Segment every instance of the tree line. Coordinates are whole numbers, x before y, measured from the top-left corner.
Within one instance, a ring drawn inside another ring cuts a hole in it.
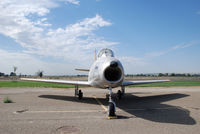
[[[9,74],[7,74],[0,72],[0,78],[2,76],[6,77],[13,76],[17,76],[17,75],[16,72],[18,68],[15,66],[13,66],[13,71]],[[42,77],[43,77],[43,72],[45,71],[40,70],[39,69],[36,73],[37,76]],[[21,72],[18,76],[21,77],[25,77],[28,75],[22,75]]]
[[[166,76],[173,77],[177,77],[175,76],[180,77],[199,77],[200,75],[200,74],[186,73],[160,73],[148,74],[144,74],[140,73],[142,74],[126,74],[126,77],[133,77],[137,76],[150,77],[168,77]]]

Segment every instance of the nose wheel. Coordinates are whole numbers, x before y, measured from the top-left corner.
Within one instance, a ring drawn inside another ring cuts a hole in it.
[[[109,102],[108,109],[108,117],[113,118],[111,117],[116,117],[115,110],[115,103],[113,102]]]
[[[114,101],[112,99],[112,88],[109,88],[109,98],[108,111],[108,119],[110,119],[117,118],[116,113],[115,115],[116,109],[116,105]]]

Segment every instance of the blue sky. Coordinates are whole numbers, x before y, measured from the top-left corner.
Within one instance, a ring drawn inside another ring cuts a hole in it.
[[[129,0],[125,1],[121,0],[34,0],[4,0],[0,2],[0,62],[1,60],[0,72],[9,73],[13,70],[13,65],[18,67],[17,73],[28,74],[34,74],[39,70],[43,70],[46,75],[61,75],[80,74],[80,72],[74,71],[74,68],[89,68],[93,61],[93,55],[95,48],[98,50],[105,47],[111,48],[115,53],[116,57],[120,59],[123,64],[125,69],[125,73],[178,73],[199,73],[200,64],[199,60],[200,56],[200,1],[196,0]]]

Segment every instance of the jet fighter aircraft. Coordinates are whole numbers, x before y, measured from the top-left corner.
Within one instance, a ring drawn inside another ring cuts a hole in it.
[[[99,88],[106,89],[109,91],[109,96],[108,113],[108,117],[116,117],[115,110],[116,112],[116,105],[114,101],[113,100],[113,95],[112,88],[121,87],[121,90],[118,90],[117,95],[118,99],[119,97],[120,99],[125,92],[125,86],[131,85],[142,84],[153,83],[162,82],[166,82],[170,80],[152,80],[132,81],[125,81],[124,78],[124,69],[121,63],[118,59],[114,57],[114,54],[112,50],[107,48],[103,48],[98,54],[96,60],[96,52],[95,55],[95,61],[91,67],[90,69],[78,69],[76,70],[85,71],[89,71],[88,77],[88,81],[75,81],[61,80],[39,79],[25,78],[21,78],[21,80],[36,81],[46,82],[53,83],[59,83],[71,85],[75,85],[75,96],[78,96],[79,99],[82,99],[83,95],[83,91],[79,90],[79,85],[90,86]]]

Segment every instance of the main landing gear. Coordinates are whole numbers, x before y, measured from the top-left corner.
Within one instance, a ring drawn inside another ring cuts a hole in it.
[[[124,94],[125,92],[125,88],[126,87],[122,86],[120,91],[119,89],[117,93],[117,98],[120,100]]]
[[[75,98],[77,95],[79,100],[81,100],[83,97],[83,92],[82,91],[78,89],[78,85],[75,85]]]

